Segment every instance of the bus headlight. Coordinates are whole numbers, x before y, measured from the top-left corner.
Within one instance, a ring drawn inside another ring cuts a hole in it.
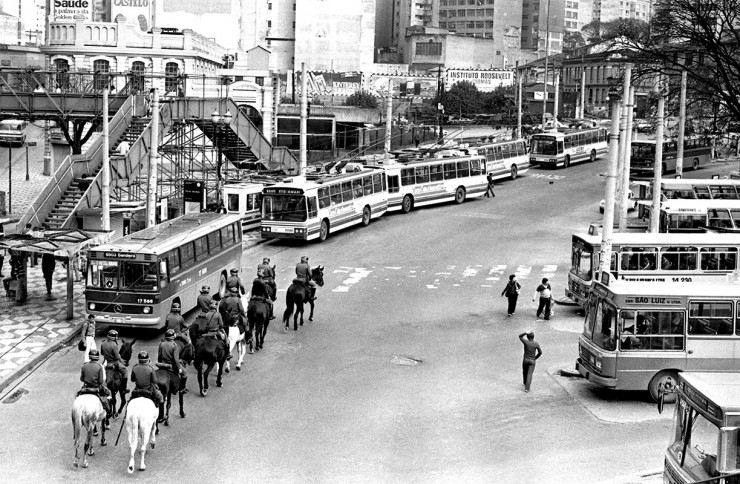
[[[602,361],[601,357],[595,357],[594,360],[594,366],[597,370],[601,370],[602,368]]]
[[[153,308],[150,306],[145,306],[143,309],[143,313],[145,314],[149,314],[151,313]]]
[[[265,226],[261,227],[262,231],[265,232],[271,232],[271,228],[270,227],[266,227]]]
[[[551,163],[556,163],[557,161],[557,159],[549,159],[548,161]]]
[[[531,163],[536,162],[536,158],[534,157],[530,157],[530,161]]]
[[[94,303],[89,303],[88,308],[90,310],[95,310],[96,306],[96,304]]]

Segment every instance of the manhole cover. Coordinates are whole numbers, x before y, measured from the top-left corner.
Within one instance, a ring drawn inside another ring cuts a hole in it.
[[[394,364],[404,366],[413,366],[418,365],[423,362],[421,359],[417,359],[405,356],[394,355],[390,361]]]
[[[22,388],[19,388],[10,395],[3,400],[3,403],[7,404],[11,404],[14,403],[19,400],[22,396],[24,394],[28,393],[28,391]]]

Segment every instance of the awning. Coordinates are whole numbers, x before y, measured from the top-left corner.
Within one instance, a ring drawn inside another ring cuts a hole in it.
[[[101,245],[108,242],[114,232],[97,230],[63,229],[48,229],[44,230],[33,230],[24,234],[6,234],[0,237],[0,249],[12,250],[43,254],[48,253],[61,257],[71,257],[83,250],[93,246]]]

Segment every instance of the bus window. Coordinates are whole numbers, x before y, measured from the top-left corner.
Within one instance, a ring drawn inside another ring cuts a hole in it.
[[[342,202],[346,202],[351,201],[353,200],[352,183],[351,181],[341,182],[342,200]]]
[[[495,160],[501,160],[503,159],[502,148],[501,146],[496,146],[495,148],[494,146],[495,154]]]
[[[222,247],[225,248],[232,246],[235,242],[233,225],[229,225],[220,229],[221,237]],[[181,259],[182,257],[182,250],[181,252]]]
[[[707,217],[707,226],[711,228],[732,228],[732,220],[731,222],[729,211],[725,209],[709,209]]]
[[[220,233],[217,229],[216,231],[212,232],[207,235],[209,252],[214,255],[219,253],[221,250],[221,246]]]
[[[368,175],[369,176],[363,177],[363,183],[364,195],[367,196],[372,195],[373,191],[373,187],[372,176]]]
[[[431,165],[430,168],[430,181],[442,181],[443,179],[443,166],[442,164],[439,164],[435,165]]]
[[[251,194],[247,196],[247,211],[257,210],[261,209],[262,193],[258,193],[256,194]]]
[[[737,266],[737,248],[731,247],[718,247],[714,248],[703,248],[700,250],[701,262],[701,270],[708,271],[718,270],[725,271],[734,271]]]
[[[695,198],[700,199],[710,199],[712,198],[709,190],[709,187],[703,186],[695,186],[694,189],[695,194]]]
[[[509,144],[505,144],[501,146],[502,152],[502,159],[506,159],[510,157],[511,157],[511,147]]]
[[[647,349],[678,350],[683,350],[684,344],[684,313],[675,311],[638,311],[636,321],[636,326],[638,337],[641,341],[641,349]]]
[[[355,199],[362,198],[364,195],[363,185],[362,178],[359,178],[352,181],[353,193]]]
[[[206,236],[204,236],[199,238],[194,241],[195,249],[195,254],[196,260],[203,260],[205,255],[208,253],[208,247],[207,240]]]
[[[169,276],[167,268],[167,259],[159,259],[159,286],[161,290],[168,284],[169,280]]]
[[[653,247],[632,247],[634,248],[625,249],[621,254],[622,259],[621,268],[623,270],[656,270],[656,261],[657,249]]]
[[[459,161],[461,162],[457,162],[457,177],[459,178],[466,177],[470,176],[470,172],[469,161]]]
[[[180,271],[180,257],[178,249],[172,249],[167,253],[167,257],[170,277],[174,276],[176,274]]]
[[[227,199],[227,212],[240,212],[239,201],[240,197],[239,194],[228,194]]]
[[[731,186],[716,186],[710,186],[709,189],[712,199],[737,199],[738,197],[735,187]]]
[[[399,177],[396,175],[392,175],[394,176],[390,176],[386,177],[388,178],[389,193],[395,193],[399,192],[400,189],[399,184]],[[373,186],[376,186],[375,182]]]
[[[405,168],[401,170],[401,186],[413,185],[415,182],[414,168]]]
[[[310,196],[308,198],[307,196],[308,210],[308,217],[311,218],[315,218],[317,215],[317,206],[316,197]]]
[[[121,290],[128,290],[132,291],[141,290],[158,290],[157,266],[153,263],[131,262],[122,262],[121,275]]]
[[[684,271],[697,269],[698,249],[694,247],[666,247],[661,250],[661,269],[669,271],[672,270],[679,270]]]
[[[716,301],[702,301],[698,302],[690,302],[689,306],[688,333],[691,335],[729,335],[733,334],[733,317],[732,302]]]
[[[188,268],[194,265],[195,259],[195,255],[193,246],[193,242],[189,242],[179,247],[180,253],[180,264],[182,269]],[[225,227],[220,230],[225,230]]]
[[[334,205],[342,203],[341,188],[339,184],[334,184],[329,187],[330,191],[331,203],[331,205]]]
[[[608,351],[613,351],[616,347],[616,341],[615,337],[616,331],[616,309],[602,300],[595,304],[595,307],[591,310],[589,316],[593,318],[593,342],[598,346]]]
[[[100,288],[117,290],[119,286],[118,273],[118,263],[113,261],[90,261],[88,269],[87,280],[87,285],[100,290]]]
[[[733,224],[733,228],[736,228],[734,229],[740,228],[740,210],[730,210],[730,214]]]
[[[447,179],[452,179],[456,178],[456,167],[455,163],[445,163],[444,166],[444,178]]]
[[[568,149],[572,147],[573,145],[573,137],[571,136],[567,136],[565,137],[565,141],[564,143],[565,149]]]
[[[380,193],[385,190],[385,178],[380,174],[374,174],[372,175],[373,183],[373,192],[376,193]],[[397,182],[395,186],[398,186]]]
[[[329,187],[323,187],[318,189],[319,208],[327,208],[330,204],[330,200]]]
[[[242,241],[242,233],[241,224],[238,222],[234,222],[231,231],[234,235],[235,243],[239,245]]]
[[[482,173],[481,164],[481,160],[471,160],[470,162],[471,176],[475,176],[483,174]]]
[[[533,137],[531,141],[531,153],[535,154],[548,155],[557,155],[557,141],[553,139],[545,138],[547,139],[540,139]]]
[[[429,166],[419,166],[415,168],[416,184],[423,183],[427,183],[429,180]]]
[[[593,252],[584,248],[575,246],[572,251],[572,264],[571,271],[576,275],[586,281],[590,281],[592,278],[592,260]]]

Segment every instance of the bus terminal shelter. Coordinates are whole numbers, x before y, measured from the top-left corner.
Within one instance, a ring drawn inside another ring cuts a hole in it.
[[[15,298],[16,304],[21,305],[26,302],[28,291],[27,270],[29,255],[36,255],[51,254],[66,261],[67,267],[66,320],[74,319],[74,260],[83,250],[107,243],[114,232],[110,231],[69,229],[48,229],[46,230],[31,230],[26,233],[18,234],[6,234],[0,235],[0,250],[5,250],[10,257],[15,257],[19,267],[15,279],[9,281],[9,285],[15,292]]]

